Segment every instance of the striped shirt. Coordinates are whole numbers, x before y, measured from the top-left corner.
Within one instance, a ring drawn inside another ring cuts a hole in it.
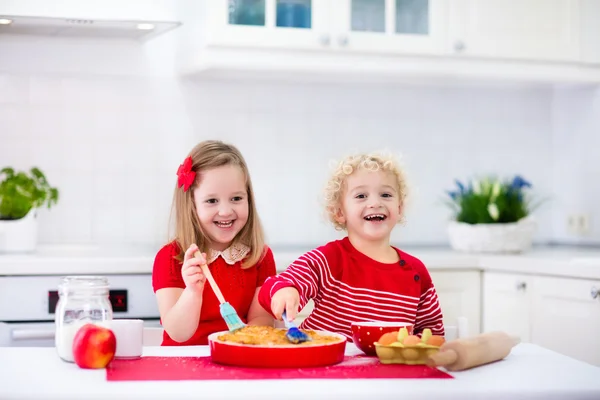
[[[336,332],[345,336],[352,342],[351,323],[361,321],[375,321],[404,322],[413,324],[415,334],[419,334],[426,328],[430,328],[434,335],[444,335],[442,315],[435,289],[428,271],[420,260],[396,248],[400,261],[390,264],[377,262],[355,249],[347,238],[334,241],[304,254],[295,261],[281,274],[267,278],[259,293],[259,303],[270,312],[271,299],[276,291],[285,287],[295,287],[300,293],[300,310],[311,298],[316,306],[307,319],[302,322],[301,328]]]

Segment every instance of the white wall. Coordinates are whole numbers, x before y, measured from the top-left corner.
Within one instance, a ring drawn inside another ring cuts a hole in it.
[[[552,202],[553,212],[553,229],[555,240],[566,243],[585,244],[600,244],[600,90],[597,86],[583,88],[563,88],[555,92],[553,106],[553,168],[554,188]],[[588,217],[590,231],[583,235],[576,235],[569,231],[567,223],[569,215],[583,215]]]
[[[541,193],[549,194],[552,190],[551,174],[546,170],[551,154],[550,127],[551,93],[545,90],[533,89],[419,88],[402,86],[390,87],[367,85],[304,85],[243,82],[215,82],[186,85],[184,91],[190,119],[197,132],[209,132],[237,144],[248,158],[256,184],[263,217],[273,240],[289,243],[296,241],[321,241],[333,236],[332,228],[323,223],[319,201],[320,191],[327,177],[329,160],[359,150],[386,148],[403,154],[405,164],[412,182],[414,195],[408,213],[406,226],[396,232],[395,238],[403,243],[442,243],[446,242],[445,225],[447,210],[439,201],[444,195],[444,190],[452,188],[454,177],[465,179],[477,172],[507,174],[520,173],[534,182]],[[550,236],[550,208],[540,210],[541,226],[539,240],[548,240]]]
[[[168,213],[178,165],[197,141],[217,137],[238,145],[248,160],[257,194],[259,208],[271,245],[316,245],[339,235],[323,219],[319,199],[330,161],[352,151],[385,148],[403,154],[414,194],[405,225],[396,231],[395,238],[401,244],[446,244],[445,223],[449,212],[439,201],[456,178],[465,179],[477,173],[521,174],[534,183],[536,196],[553,196],[553,138],[561,132],[553,127],[553,94],[550,89],[530,87],[422,87],[355,84],[318,84],[260,81],[251,79],[201,82],[179,81],[162,73],[168,68],[149,68],[139,60],[153,55],[124,51],[126,45],[113,47],[88,41],[85,54],[62,61],[74,42],[48,41],[42,44],[21,40],[18,47],[13,39],[0,42],[0,164],[26,168],[36,164],[46,172],[51,183],[61,188],[61,202],[55,209],[41,212],[40,239],[43,243],[135,243],[158,245],[165,239]],[[557,217],[552,217],[552,204],[547,204],[536,213],[540,225],[537,242],[550,241]],[[44,48],[44,58],[33,64],[29,57]],[[111,67],[100,68],[95,54]]]

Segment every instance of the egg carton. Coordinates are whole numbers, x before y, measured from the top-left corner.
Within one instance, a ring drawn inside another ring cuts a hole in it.
[[[421,343],[414,345],[404,345],[400,343],[395,343],[388,345],[382,345],[376,342],[374,343],[377,356],[382,364],[397,364],[420,365],[426,364],[429,357],[439,351],[440,347]]]

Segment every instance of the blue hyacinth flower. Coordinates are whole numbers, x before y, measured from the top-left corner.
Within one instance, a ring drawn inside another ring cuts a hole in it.
[[[459,193],[455,191],[447,191],[447,193],[452,200],[456,200],[459,196]]]
[[[523,188],[528,188],[533,187],[531,183],[527,181],[519,175],[518,175],[516,176],[515,176],[512,183],[511,184],[511,189],[515,190],[519,190]]]
[[[457,179],[455,179],[456,186],[459,188],[459,192],[461,195],[465,193],[465,186]]]

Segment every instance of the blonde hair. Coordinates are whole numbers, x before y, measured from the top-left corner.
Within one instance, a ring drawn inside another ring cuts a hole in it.
[[[248,220],[242,229],[234,239],[232,243],[240,243],[250,247],[250,252],[242,264],[242,268],[249,268],[259,262],[263,255],[265,246],[264,233],[257,211],[251,180],[245,160],[239,151],[235,146],[214,140],[208,140],[200,143],[193,148],[189,154],[192,160],[192,170],[196,172],[196,179],[186,192],[182,187],[175,187],[171,214],[171,219],[175,214],[175,234],[173,239],[180,246],[180,253],[176,258],[181,261],[185,252],[191,244],[195,243],[201,252],[209,252],[209,240],[201,227],[197,214],[193,196],[194,190],[200,184],[199,180],[201,173],[211,169],[229,165],[234,165],[240,168],[245,178],[249,210]]]
[[[365,170],[370,172],[383,171],[391,173],[394,175],[399,196],[400,205],[404,207],[408,192],[408,186],[405,174],[398,161],[391,154],[379,152],[364,154],[357,154],[349,156],[341,160],[335,167],[325,187],[325,208],[328,220],[334,225],[336,230],[344,230],[346,226],[337,220],[341,206],[342,195],[345,185],[348,176],[352,175],[356,170]],[[398,222],[402,222],[404,213],[402,212]]]

